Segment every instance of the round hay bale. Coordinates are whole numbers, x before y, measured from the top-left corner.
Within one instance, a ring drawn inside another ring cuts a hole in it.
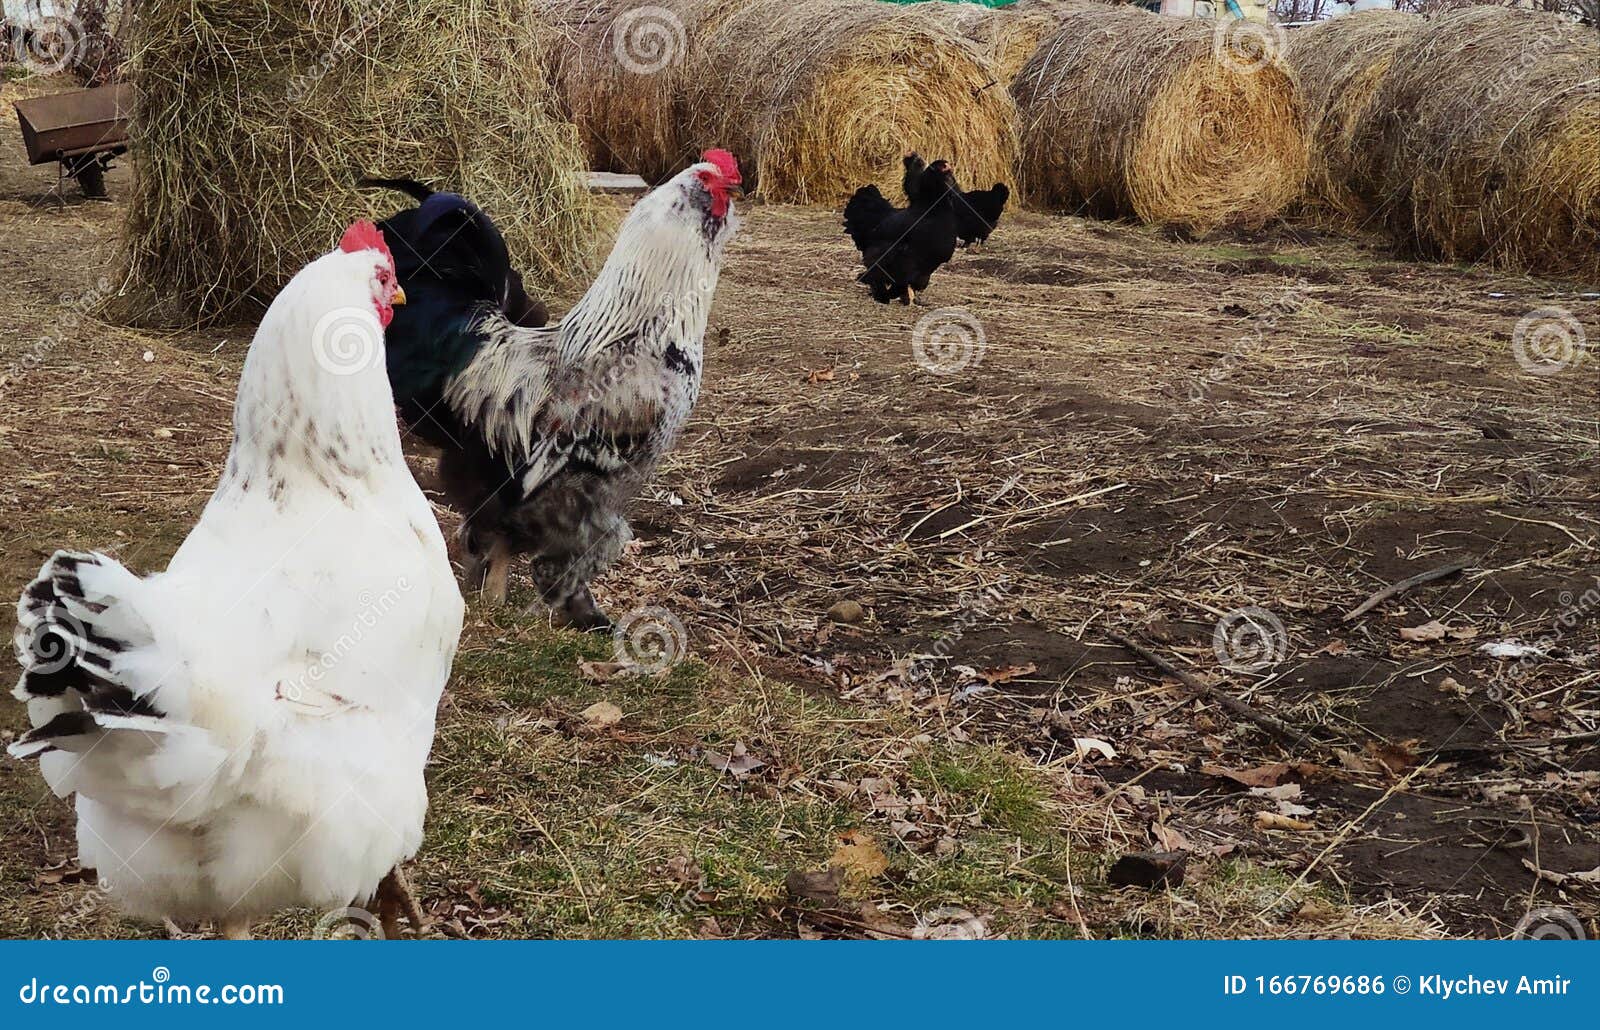
[[[971,41],[998,72],[1005,82],[1010,83],[1043,41],[1057,30],[1065,13],[1087,10],[1105,11],[1106,5],[1098,0],[1018,0],[1001,8],[955,0],[924,0],[909,8],[920,15],[934,20]]]
[[[1258,224],[1300,195],[1307,165],[1307,147],[1295,80],[1278,53],[1277,35],[1252,23],[1169,18],[1129,8],[1063,13],[1059,29],[1041,45],[1012,83],[1023,126],[1022,187],[1030,201],[1108,217],[1133,216],[1149,223],[1174,225],[1202,233],[1226,224]]]
[[[907,148],[950,160],[964,184],[1012,183],[1017,147],[1014,106],[998,74],[961,38],[906,9],[872,0],[755,0],[739,7],[698,38],[682,71],[682,112],[695,145],[723,145],[738,154],[760,197],[782,202],[834,204],[867,182],[897,191],[902,175],[901,154]]]
[[[1355,136],[1397,51],[1423,27],[1423,20],[1415,15],[1389,10],[1368,10],[1334,18],[1290,33],[1287,54],[1301,87],[1310,157],[1303,208],[1307,214],[1336,228],[1354,229],[1365,224],[1371,216],[1377,184],[1370,150],[1355,146]]]
[[[564,105],[564,112],[577,126],[593,169],[631,173],[653,180],[675,173],[701,153],[688,136],[682,110],[682,65],[702,34],[739,8],[740,0],[543,0],[539,7],[560,38],[551,63],[557,93]]]
[[[1600,276],[1600,34],[1547,13],[1475,6],[1438,15],[1397,51],[1357,133],[1356,146],[1372,148],[1380,163],[1378,170],[1384,221],[1397,243],[1421,256],[1451,261],[1483,261],[1500,267],[1589,278]]]
[[[588,193],[576,130],[556,115],[546,76],[538,65],[540,27],[512,0],[399,0],[381,7],[359,0],[150,0],[140,6],[133,39],[131,76],[138,85],[133,125],[136,178],[124,235],[129,290],[159,323],[249,316],[309,259],[331,247],[351,219],[392,213],[403,201],[396,194],[355,188],[359,175],[406,176],[467,194],[493,214],[531,287],[549,286],[591,268],[598,210]]]

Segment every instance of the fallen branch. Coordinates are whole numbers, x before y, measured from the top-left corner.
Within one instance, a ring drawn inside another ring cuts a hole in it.
[[[1331,746],[1313,738],[1303,731],[1299,730],[1179,668],[1133,638],[1114,631],[1106,630],[1107,637],[1165,673],[1176,678],[1197,696],[1213,701],[1238,716],[1259,726],[1283,742],[1298,747],[1305,746],[1330,751]]]
[[[1454,576],[1476,564],[1475,558],[1451,563],[1418,574],[1391,584],[1375,592],[1359,605],[1344,615],[1342,621],[1348,622],[1372,610],[1389,599],[1400,596],[1419,586]]]

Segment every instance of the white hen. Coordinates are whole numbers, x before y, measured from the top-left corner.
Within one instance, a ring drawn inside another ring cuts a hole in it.
[[[382,328],[402,300],[384,240],[369,223],[356,223],[336,250],[302,269],[272,303],[253,341],[237,389],[233,446],[216,492],[165,572],[140,578],[106,555],[56,552],[19,600],[16,650],[24,671],[14,695],[28,702],[33,729],[9,748],[15,756],[39,756],[42,773],[58,795],[77,794],[79,852],[124,909],[136,917],[217,921],[228,936],[247,936],[249,921],[289,906],[342,907],[378,895],[380,914],[392,933],[401,904],[417,919],[397,866],[419,848],[427,800],[423,772],[433,736],[435,712],[458,642],[464,607],[437,523],[403,459],[383,357]]]

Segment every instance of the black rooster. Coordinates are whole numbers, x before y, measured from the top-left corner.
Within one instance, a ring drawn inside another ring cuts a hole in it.
[[[549,323],[547,306],[527,296],[521,275],[511,267],[509,251],[500,232],[486,213],[461,195],[436,191],[411,179],[363,178],[357,185],[398,190],[420,203],[377,223],[391,247],[399,280],[412,306],[394,333],[398,344],[415,337],[448,336],[459,312],[481,306],[501,312],[514,326],[539,327]],[[450,447],[458,441],[451,417],[440,407],[443,383],[467,360],[467,354],[436,348],[392,345],[386,348],[388,370],[403,421],[424,439],[438,447]]]
[[[934,271],[953,257],[957,236],[957,206],[961,199],[949,163],[941,160],[924,169],[918,177],[907,209],[895,209],[875,185],[861,186],[847,203],[843,213],[845,230],[861,253],[866,268],[857,279],[870,287],[874,299],[883,304],[897,298],[909,305],[914,302],[916,290],[925,290]]]
[[[997,226],[1010,195],[1009,188],[1003,183],[995,183],[991,189],[967,191],[961,194],[962,203],[957,203],[957,238],[962,247],[984,243]],[[903,187],[909,201],[917,188],[917,182],[926,165],[922,158],[913,151],[904,156],[905,171]]]

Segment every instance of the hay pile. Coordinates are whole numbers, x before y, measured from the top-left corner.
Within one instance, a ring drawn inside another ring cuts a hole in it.
[[[1301,193],[1307,162],[1307,147],[1294,77],[1271,44],[1273,35],[1228,35],[1219,46],[1217,33],[1248,23],[1215,23],[1164,17],[1129,8],[1062,13],[1060,29],[1041,44],[1011,87],[1023,119],[1022,185],[1029,200],[1107,217],[1128,216],[1203,233],[1224,224],[1262,222]]]
[[[999,8],[953,0],[927,0],[913,5],[910,9],[921,17],[931,19],[971,41],[1007,83],[1011,82],[1044,40],[1058,29],[1064,14],[1089,10],[1105,11],[1106,5],[1098,0],[1020,0]]]
[[[724,146],[736,153],[755,192],[769,201],[835,204],[865,182],[898,187],[901,152],[908,147],[952,160],[965,183],[1011,182],[1016,153],[1015,110],[998,75],[961,37],[903,8],[870,0],[680,0],[640,3],[625,0],[594,10],[583,24],[560,17],[579,52],[561,62],[562,89],[598,163],[655,178],[676,169],[708,145]],[[664,61],[654,42],[678,52]]]
[[[1424,26],[1421,17],[1391,10],[1370,10],[1330,19],[1289,34],[1288,59],[1300,82],[1310,156],[1304,205],[1307,214],[1338,229],[1364,226],[1371,214],[1377,183],[1371,150],[1355,146],[1355,136],[1395,55]]]
[[[559,37],[549,62],[564,114],[577,125],[592,168],[608,171],[634,173],[654,181],[668,176],[696,158],[702,149],[689,137],[683,113],[683,68],[691,48],[704,32],[737,9],[737,3],[700,0],[542,0],[538,6]]]
[[[1543,12],[1476,7],[1441,14],[1395,52],[1354,145],[1373,149],[1379,159],[1379,193],[1384,221],[1395,240],[1421,256],[1453,261],[1486,261],[1497,266],[1555,274],[1600,277],[1600,34]]]
[[[331,247],[343,226],[358,216],[389,214],[405,202],[398,194],[355,190],[358,174],[409,176],[468,194],[493,214],[533,286],[548,286],[589,268],[597,239],[596,212],[583,179],[584,161],[574,128],[556,117],[545,73],[537,65],[539,28],[513,0],[153,0],[141,5],[132,46],[132,74],[139,86],[134,132],[139,163],[125,234],[129,294],[155,309],[148,320],[167,323],[249,315],[309,259]]]

